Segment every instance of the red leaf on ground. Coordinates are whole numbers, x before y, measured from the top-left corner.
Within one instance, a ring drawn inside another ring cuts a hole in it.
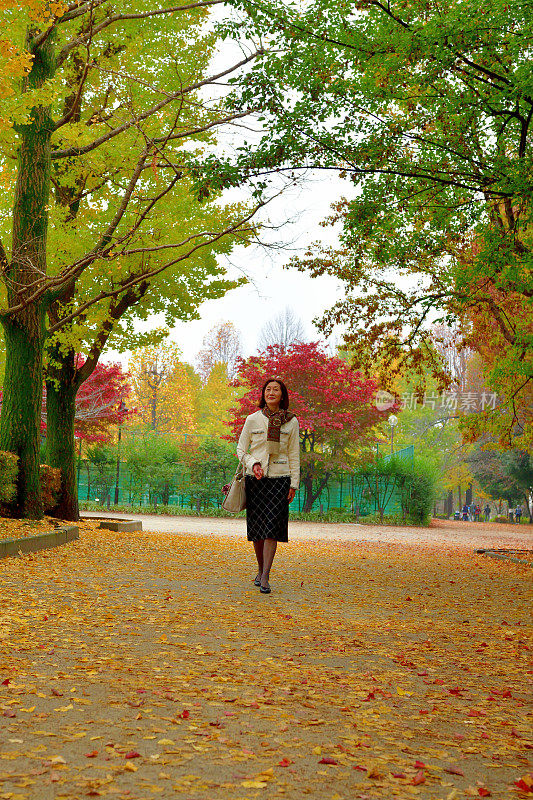
[[[411,782],[414,785],[419,785],[425,783],[425,775],[424,770],[420,769],[414,777]]]
[[[366,768],[360,765],[357,765],[353,766],[353,769],[358,771],[365,772],[367,771]]]
[[[325,756],[327,757],[322,758],[318,763],[322,764],[337,765],[338,763],[335,759]]]
[[[130,751],[124,755],[126,759],[131,759],[135,758],[140,757],[140,753],[136,751]]]
[[[418,769],[425,769],[426,767],[425,763],[422,762],[417,760],[414,764],[414,767]]]
[[[445,767],[444,770],[446,773],[454,775],[464,776],[464,772],[458,768],[451,766],[449,767]]]
[[[481,797],[488,797],[492,796],[490,791],[484,787],[480,787],[479,789],[478,787],[478,795]]]
[[[10,709],[3,711],[3,716],[10,718],[15,718],[16,716],[15,712],[14,712]]]
[[[407,776],[403,773],[391,773],[392,777],[397,778],[404,778]]]
[[[375,692],[373,691],[369,693],[366,698],[361,701],[363,702],[367,702],[371,700],[375,699]]]
[[[468,712],[467,716],[470,717],[479,717],[486,716],[486,713],[482,711],[475,709],[470,709]]]
[[[2,681],[2,685],[6,685],[5,686],[9,685],[10,681],[10,679],[4,679],[6,680]]]
[[[285,757],[279,762],[278,761],[278,766],[284,767],[288,767],[291,763],[295,763],[292,760]]]
[[[435,679],[434,684],[439,685],[444,685],[445,681],[442,679]]]
[[[178,716],[183,719],[187,719],[190,717],[190,713],[189,710],[185,710]]]
[[[529,794],[533,794],[533,774],[527,774],[523,776],[519,780],[514,782],[514,785],[518,788],[523,792]]]
[[[94,750],[89,753],[85,754],[85,757],[88,758],[94,758],[98,755],[98,751],[96,750]]]

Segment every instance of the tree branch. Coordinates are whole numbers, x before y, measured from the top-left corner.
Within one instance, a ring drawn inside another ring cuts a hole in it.
[[[233,225],[225,229],[206,241],[198,244],[191,248],[188,252],[177,258],[161,266],[140,275],[134,276],[124,282],[119,289],[110,291],[103,291],[90,300],[84,303],[75,311],[61,320],[61,325],[67,324],[79,316],[96,303],[112,297],[117,297],[125,291],[139,285],[139,284],[148,279],[154,277],[167,269],[189,258],[198,250],[204,247],[212,245],[226,236],[233,234],[244,226],[257,212],[262,207],[266,204],[266,200],[256,206],[251,213]],[[50,327],[49,334],[53,333],[59,328],[58,324]]]
[[[179,12],[192,10],[196,8],[207,7],[225,2],[227,0],[201,0],[182,6],[177,6],[150,11],[126,14],[116,14],[104,20],[98,25],[94,29],[91,35],[93,36],[116,22],[125,20],[142,19]],[[58,56],[58,63],[61,64],[71,50],[84,42],[86,38],[84,35],[67,43]]]
[[[74,147],[62,150],[53,150],[51,155],[52,159],[57,159],[81,155],[91,151],[118,135],[124,132],[133,126],[155,114],[171,102],[184,95],[192,92],[219,79],[221,77],[228,75],[256,58],[263,51],[259,50],[248,57],[216,75],[207,78],[169,95],[152,107],[135,118],[112,130],[95,140],[89,144],[79,148]]]
[[[95,338],[90,348],[87,358],[82,367],[77,370],[75,381],[76,386],[79,388],[82,384],[92,373],[97,365],[100,356],[114,328],[115,324],[129,308],[141,299],[146,293],[149,287],[149,282],[139,284],[137,291],[129,290],[112,304],[107,317],[104,321],[101,329]]]

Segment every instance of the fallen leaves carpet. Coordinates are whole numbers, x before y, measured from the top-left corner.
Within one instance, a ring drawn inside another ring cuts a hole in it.
[[[86,523],[79,542],[30,556],[0,561],[1,634],[0,679],[0,798],[6,800],[111,797],[139,800],[147,798],[325,798],[329,800],[415,797],[424,800],[476,797],[515,798],[532,796],[528,712],[531,642],[528,636],[530,570],[451,549],[354,542],[292,542],[279,548],[272,575],[273,594],[261,595],[252,583],[255,572],[249,543],[229,539],[145,534],[115,534],[91,529],[94,523]]]

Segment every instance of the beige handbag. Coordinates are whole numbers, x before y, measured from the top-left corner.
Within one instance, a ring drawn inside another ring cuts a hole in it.
[[[241,464],[241,469],[237,471],[230,485],[225,485],[222,490],[225,495],[222,505],[223,509],[231,513],[238,513],[246,508],[245,475],[245,466]]]

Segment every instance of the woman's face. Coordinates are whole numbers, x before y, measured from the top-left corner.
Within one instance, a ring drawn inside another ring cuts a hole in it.
[[[282,391],[280,385],[276,381],[272,381],[267,384],[265,391],[265,400],[267,404],[270,409],[278,409],[282,398]]]

